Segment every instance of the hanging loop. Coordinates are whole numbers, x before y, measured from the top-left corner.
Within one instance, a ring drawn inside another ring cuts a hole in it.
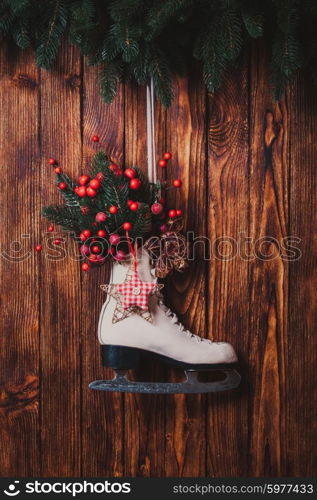
[[[150,81],[146,87],[146,108],[147,130],[147,145],[148,167],[148,175],[149,181],[154,183],[157,181],[156,170],[155,145],[155,127],[154,96],[154,89],[153,78],[151,77]]]

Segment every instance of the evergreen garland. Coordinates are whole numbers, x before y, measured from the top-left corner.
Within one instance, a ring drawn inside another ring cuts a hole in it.
[[[133,80],[141,85],[153,77],[155,92],[165,106],[170,104],[172,97],[172,77],[174,73],[183,74],[192,58],[201,61],[204,80],[209,91],[213,92],[219,89],[225,69],[240,56],[243,49],[254,39],[265,36],[271,48],[271,80],[275,98],[281,97],[289,80],[296,70],[307,67],[315,78],[317,67],[317,0],[127,0],[0,0],[0,39],[11,38],[22,49],[29,47],[34,48],[37,65],[46,69],[50,68],[57,55],[62,38],[65,34],[87,59],[91,65],[103,65],[100,79],[102,96],[106,102],[111,102],[116,95],[119,82]]]

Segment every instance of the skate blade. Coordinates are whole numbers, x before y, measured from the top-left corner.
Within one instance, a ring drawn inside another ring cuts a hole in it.
[[[151,382],[139,382],[129,380],[126,375],[128,371],[122,370],[116,370],[116,376],[111,380],[98,380],[89,384],[89,388],[96,390],[114,392],[144,393],[145,394],[181,394],[219,392],[233,390],[239,386],[241,379],[240,374],[234,369],[222,370],[225,375],[225,379],[220,381],[206,382],[200,382],[198,379],[198,372],[194,371],[185,371],[186,377],[186,381],[182,382],[169,383]]]

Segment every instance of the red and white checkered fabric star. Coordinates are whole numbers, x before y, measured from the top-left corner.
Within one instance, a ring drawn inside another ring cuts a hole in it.
[[[157,287],[156,283],[150,282],[144,282],[140,280],[137,272],[133,270],[133,273],[129,279],[121,284],[117,285],[117,290],[123,297],[123,309],[126,310],[135,305],[145,311],[149,310],[148,309],[148,305],[149,297],[150,293],[154,291]]]

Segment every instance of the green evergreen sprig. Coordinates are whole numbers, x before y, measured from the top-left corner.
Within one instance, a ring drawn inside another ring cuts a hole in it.
[[[76,45],[92,65],[102,65],[100,79],[102,96],[106,102],[112,102],[117,92],[119,83],[132,80],[143,86],[152,76],[156,94],[165,106],[169,105],[173,97],[172,74],[183,74],[195,58],[201,61],[203,77],[208,90],[213,92],[220,88],[225,70],[236,61],[253,40],[264,37],[271,50],[271,81],[275,98],[279,99],[284,93],[287,83],[298,69],[308,69],[314,77],[317,72],[317,1],[310,0],[112,0],[0,0],[0,39],[11,38],[21,50],[30,47],[34,48],[37,65],[48,70],[55,61],[63,36],[67,36],[72,44]]]

